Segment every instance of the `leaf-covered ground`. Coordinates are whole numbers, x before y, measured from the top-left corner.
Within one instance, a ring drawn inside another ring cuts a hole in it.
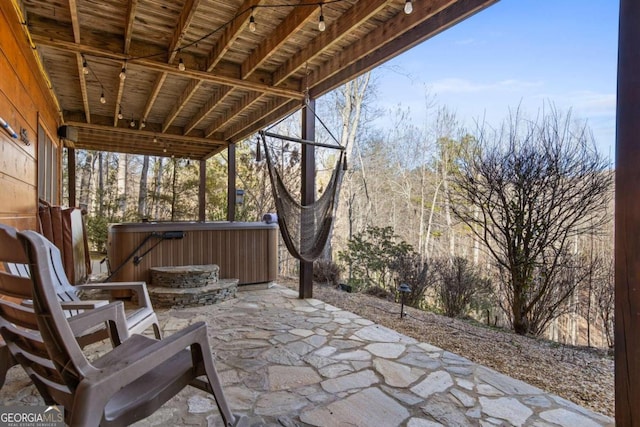
[[[467,358],[474,362],[491,368],[574,402],[580,405],[609,416],[614,416],[614,359],[602,350],[568,346],[548,341],[520,336],[504,330],[493,329],[411,308],[406,308],[407,316],[400,320],[400,304],[362,294],[351,294],[337,290],[330,286],[315,284],[314,297],[337,307],[347,310],[421,341],[426,342]],[[279,283],[297,289],[297,280],[283,279]]]

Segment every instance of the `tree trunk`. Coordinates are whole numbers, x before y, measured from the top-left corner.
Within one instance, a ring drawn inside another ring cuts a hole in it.
[[[149,160],[149,156],[145,155],[143,159],[143,163],[141,172],[139,189],[138,206],[138,215],[141,219],[147,216],[147,184],[148,178]]]
[[[128,155],[121,153],[118,156],[118,171],[117,188],[118,210],[120,214],[122,219],[124,219],[126,215],[127,199],[128,164]]]
[[[154,219],[159,221],[160,217],[160,199],[162,187],[163,160],[160,156],[156,161],[156,168],[154,182],[154,199],[155,203],[154,210]]]

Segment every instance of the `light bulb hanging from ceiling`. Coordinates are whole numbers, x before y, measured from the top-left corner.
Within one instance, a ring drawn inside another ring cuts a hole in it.
[[[119,111],[117,117],[120,121],[123,117],[123,116],[121,107],[120,105]]]
[[[88,75],[89,73],[88,65],[85,57],[82,54],[82,71],[84,75]]]
[[[251,32],[255,32],[256,30],[256,24],[254,14],[254,7],[252,7],[251,12],[249,23],[249,29]]]
[[[106,99],[105,97],[104,90],[101,94],[100,99],[100,103],[104,104],[106,103]]]
[[[124,64],[119,75],[120,80],[124,81],[126,78],[126,60]]]
[[[181,71],[185,71],[186,68],[184,62],[182,58],[179,59],[178,69]]]
[[[134,128],[135,126],[135,122],[133,118],[132,118],[130,123],[130,127]]]
[[[404,8],[404,13],[408,15],[409,14],[411,14],[413,10],[412,0],[406,0]]]
[[[318,24],[318,30],[322,32],[326,30],[326,25],[324,17],[323,12],[322,4],[320,4],[320,14]]]
[[[140,125],[141,129],[144,129],[146,126],[146,120],[144,119],[143,118]]]

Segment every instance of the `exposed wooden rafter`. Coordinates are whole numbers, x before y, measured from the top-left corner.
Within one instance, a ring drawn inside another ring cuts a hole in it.
[[[84,61],[80,53],[76,53],[76,59],[81,93],[86,121],[90,124],[91,117],[91,113],[87,91],[86,80],[84,73]],[[80,29],[78,18],[77,4],[76,0],[69,0],[69,8],[71,19],[72,28],[74,40],[77,44],[81,42]]]

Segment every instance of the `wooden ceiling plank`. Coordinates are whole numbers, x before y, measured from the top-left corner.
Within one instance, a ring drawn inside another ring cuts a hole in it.
[[[130,49],[134,23],[138,0],[128,0],[126,19],[124,31],[124,40],[123,53],[128,54]],[[77,39],[76,42],[80,42]]]
[[[228,87],[224,86],[217,90],[214,94],[205,104],[184,128],[184,133],[185,135],[192,131],[198,124],[210,114],[211,114],[216,107],[222,102],[232,93],[232,89]]]
[[[273,85],[279,85],[308,62],[340,40],[360,24],[368,20],[386,6],[390,0],[369,0],[364,2],[359,2],[355,4],[342,15],[338,20],[327,27],[326,31],[322,32],[316,37],[304,48],[287,61],[273,73]]]
[[[209,137],[217,131],[243,111],[255,104],[264,95],[260,93],[252,92],[243,97],[242,101],[235,104],[233,108],[226,112],[223,116],[218,119],[208,127],[205,131],[205,137]]]
[[[171,64],[177,55],[180,45],[188,30],[196,14],[198,7],[202,0],[187,0],[181,12],[168,48],[168,63]]]
[[[327,79],[338,72],[342,69],[356,62],[367,55],[371,54],[388,40],[400,38],[405,33],[453,4],[457,4],[457,0],[434,0],[427,4],[425,13],[418,13],[406,14],[400,11],[395,16],[373,30],[362,38],[357,42],[340,51],[334,55],[317,70],[311,73],[307,83],[309,87],[315,86],[323,80]]]
[[[129,66],[135,66],[158,72],[165,72],[172,75],[191,78],[242,89],[261,92],[278,96],[295,99],[303,99],[304,95],[301,91],[283,88],[252,81],[235,78],[207,72],[189,69],[182,71],[178,70],[175,66],[147,59],[141,58],[139,59],[132,59],[127,62]],[[83,53],[115,61],[122,61],[127,59],[127,55],[95,47],[61,40],[53,39],[49,37],[38,35],[33,35],[32,38],[37,45],[45,46],[64,51],[78,53]]]
[[[145,122],[145,125],[149,114],[158,96],[167,77],[167,73],[161,71],[158,75],[145,105],[141,118],[139,125],[139,128],[142,129],[142,123]]]
[[[186,87],[181,95],[176,101],[173,107],[165,119],[164,123],[162,128],[163,132],[170,127],[173,122],[196,92],[201,85],[203,81],[191,79],[188,83]]]
[[[247,118],[229,127],[224,133],[222,139],[227,140],[231,140],[246,129],[252,127],[255,123],[268,115],[275,109],[279,108],[289,100],[281,98],[272,98],[264,105],[259,109],[255,111]],[[301,107],[301,103],[298,100],[297,105]]]
[[[262,0],[245,0],[236,13],[236,18],[228,25],[226,27],[222,35],[210,53],[207,62],[207,71],[212,71],[224,56],[234,42],[238,37],[248,21],[251,15],[249,11],[260,4]]]
[[[391,38],[391,41],[376,47],[375,51],[368,54],[352,64],[344,67],[336,73],[332,73],[329,78],[325,78],[313,85],[310,91],[310,96],[316,98],[343,84],[354,77],[372,69],[393,57],[405,51],[491,5],[499,0],[459,0],[450,6],[439,11],[404,33],[402,36]]]
[[[292,11],[287,16],[276,28],[269,37],[265,38],[261,44],[257,47],[241,65],[241,78],[245,79],[251,74],[281,46],[285,43],[287,39],[301,28],[314,16],[320,11],[317,5],[317,0],[303,0],[298,7],[294,7]],[[303,4],[309,4],[305,8]]]

